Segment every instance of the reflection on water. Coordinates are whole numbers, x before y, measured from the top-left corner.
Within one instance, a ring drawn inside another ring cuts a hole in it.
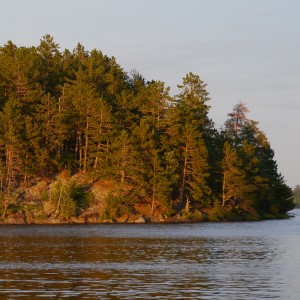
[[[296,218],[289,220],[242,223],[207,223],[203,224],[115,225],[0,226],[0,299],[187,299],[298,299],[299,288],[300,252],[300,213],[296,211]]]

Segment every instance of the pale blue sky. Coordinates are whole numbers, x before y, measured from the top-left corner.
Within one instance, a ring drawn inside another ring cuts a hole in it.
[[[300,184],[300,176],[298,170],[300,166],[300,140],[298,136],[300,104],[300,1],[296,0],[128,0],[25,0],[0,0],[1,9],[0,18],[0,46],[11,40],[19,46],[37,45],[44,34],[49,33],[62,48],[74,49],[78,41],[89,50],[95,48],[101,50],[107,55],[116,57],[118,63],[127,71],[135,68],[148,79],[163,80],[176,94],[176,86],[187,72],[191,71],[199,75],[206,83],[211,96],[211,116],[217,125],[222,125],[228,113],[239,100],[246,102],[251,112],[248,116],[260,122],[260,127],[267,135],[275,151],[280,170],[291,187]]]

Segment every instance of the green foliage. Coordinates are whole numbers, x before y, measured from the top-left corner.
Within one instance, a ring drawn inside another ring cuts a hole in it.
[[[12,190],[11,186],[10,189],[4,192],[2,190],[0,193],[0,207],[1,215],[2,219],[5,219],[10,213],[14,213],[18,211],[20,208],[20,207],[17,202],[18,196],[18,194]]]
[[[272,202],[271,208],[271,212],[275,215],[283,215],[288,211],[292,210],[295,206],[293,202],[293,192],[291,188],[285,184],[284,180],[282,176],[279,176],[278,181],[274,182],[273,193],[274,200]]]
[[[60,178],[53,186],[50,191],[50,201],[56,208],[54,213],[54,217],[61,216],[65,218],[75,217],[78,209],[87,207],[91,204],[92,198],[93,200],[91,193],[88,192],[84,186],[80,186],[75,182],[70,179],[66,179]]]
[[[209,94],[205,83],[195,74],[189,72],[178,86],[180,92],[172,98],[169,94],[170,89],[161,81],[147,81],[138,71],[132,71],[129,75],[118,65],[114,57],[109,57],[96,49],[88,51],[79,43],[73,51],[67,50],[61,52],[53,37],[47,34],[41,39],[38,47],[18,47],[10,41],[0,49],[0,182],[2,214],[4,218],[13,200],[13,190],[39,177],[53,177],[63,169],[73,173],[84,173],[96,177],[115,180],[118,191],[108,198],[105,216],[115,218],[125,212],[131,211],[135,201],[147,202],[151,207],[151,214],[161,205],[168,211],[180,212],[188,202],[191,208],[184,217],[190,220],[202,220],[201,210],[211,211],[210,219],[255,218],[267,216],[282,216],[293,207],[291,192],[278,172],[273,150],[263,132],[258,129],[258,123],[247,118],[248,107],[242,102],[235,105],[226,122],[223,131],[217,130],[209,116]],[[87,208],[93,200],[85,187],[76,184],[67,178],[61,178],[52,186],[49,196],[55,210],[53,215],[69,218],[78,214],[79,210]]]
[[[181,216],[181,220],[187,222],[187,221],[192,222],[198,222],[205,221],[206,219],[205,215],[200,211],[196,209],[197,210],[191,211],[193,212],[184,210]]]
[[[7,215],[16,213],[24,208],[21,207],[23,206],[21,206],[16,203],[12,203],[8,205],[7,210],[7,214],[9,214]]]
[[[133,206],[134,202],[132,198],[127,195],[116,195],[110,194],[106,202],[106,206],[104,212],[102,216],[102,219],[116,219],[122,215],[123,214],[129,214],[133,212]]]
[[[257,122],[247,119],[246,115],[248,108],[241,102],[235,106],[233,111],[226,122],[226,129],[225,133],[233,151],[228,156],[230,160],[236,161],[234,171],[237,175],[233,182],[233,191],[240,191],[239,195],[235,197],[234,206],[232,206],[232,212],[238,215],[252,219],[258,219],[267,215],[281,216],[293,208],[292,200],[292,193],[290,189],[284,182],[282,176],[278,173],[276,161],[274,159],[274,154],[264,133],[259,130],[257,126]],[[223,191],[226,184],[223,179]],[[226,154],[223,159],[226,160]]]
[[[198,210],[196,210],[192,212],[191,217],[191,221],[198,222],[206,220],[206,216],[200,211]]]
[[[43,220],[47,219],[47,215],[45,211],[42,203],[39,204],[31,205],[26,204],[28,205],[23,206],[23,207],[25,214],[33,215],[35,219],[39,220]]]
[[[242,166],[242,162],[238,155],[237,150],[233,147],[228,142],[224,142],[224,156],[222,164],[223,176],[222,202],[222,206],[228,205],[232,207],[234,206],[236,201],[243,198],[246,192],[247,187],[246,180],[246,176],[245,171]]]
[[[209,106],[206,104],[209,99],[208,94],[205,88],[206,86],[201,80],[199,76],[189,73],[183,79],[183,85],[179,85],[180,94],[175,97],[176,102],[169,110],[169,119],[168,134],[170,137],[170,147],[178,149],[177,154],[179,181],[177,185],[177,191],[179,200],[182,207],[187,200],[192,202],[195,205],[206,206],[210,206],[210,197],[211,191],[208,185],[209,170],[207,146],[204,141],[203,136],[205,129],[211,121],[207,118]]]
[[[75,201],[71,196],[72,190],[71,185],[73,185],[69,182],[64,180],[59,179],[55,184],[51,190],[50,193],[50,201],[54,204],[56,208],[55,213],[55,217],[59,215],[63,217],[68,218],[72,217],[76,215],[76,205]]]
[[[79,208],[84,209],[90,206],[94,201],[94,197],[92,193],[88,191],[86,186],[82,185],[77,184],[79,183],[73,182],[72,182],[70,190],[70,194],[72,199],[73,199],[76,204],[76,207]]]
[[[227,212],[223,206],[222,206],[220,201],[219,200],[215,200],[212,208],[209,213],[208,219],[211,221],[216,221],[225,220],[227,216]]]

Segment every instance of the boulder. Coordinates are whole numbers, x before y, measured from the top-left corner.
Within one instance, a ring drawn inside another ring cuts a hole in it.
[[[121,223],[126,223],[129,217],[128,214],[124,214],[116,220],[118,221],[116,222]]]
[[[153,221],[154,222],[164,222],[165,221],[164,217],[160,214],[155,215],[152,219]]]
[[[134,221],[134,223],[146,223],[146,221],[144,217],[142,216],[139,217],[139,218]]]
[[[136,215],[137,214],[132,214],[131,216],[130,214],[126,222],[129,223],[136,223],[134,222],[142,216],[140,214]]]
[[[106,219],[102,220],[102,223],[113,223],[113,220],[111,219]]]
[[[88,223],[94,223],[98,222],[99,218],[99,217],[98,213],[94,212],[95,213],[92,213],[88,215],[85,216],[85,221]]]
[[[133,214],[135,215],[130,215],[127,220],[127,223],[145,223],[146,221],[146,219],[140,214]]]
[[[182,222],[182,218],[181,218],[180,214],[178,214],[172,217],[170,217],[166,219],[166,222],[171,223],[175,223]]]

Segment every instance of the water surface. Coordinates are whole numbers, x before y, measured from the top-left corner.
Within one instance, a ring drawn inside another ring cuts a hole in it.
[[[300,210],[294,210],[295,219],[255,222],[183,224],[151,224],[69,225],[20,225],[0,226],[0,299],[300,299]]]

